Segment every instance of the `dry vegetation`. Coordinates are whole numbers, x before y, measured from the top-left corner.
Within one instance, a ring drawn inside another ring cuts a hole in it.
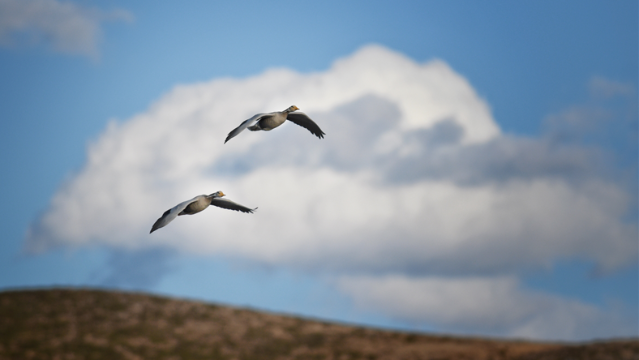
[[[639,359],[639,344],[637,340],[614,341],[585,344],[554,344],[517,341],[505,341],[394,332],[308,320],[241,309],[140,294],[91,290],[54,290],[12,291],[0,293],[0,359],[275,359],[523,359]]]

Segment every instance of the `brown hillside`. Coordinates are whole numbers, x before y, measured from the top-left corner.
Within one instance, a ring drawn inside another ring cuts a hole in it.
[[[0,293],[0,359],[280,359],[472,359],[639,359],[639,341],[633,340],[579,344],[556,344],[426,335],[387,331],[315,321],[248,310],[141,294],[90,290],[55,290],[12,291]]]

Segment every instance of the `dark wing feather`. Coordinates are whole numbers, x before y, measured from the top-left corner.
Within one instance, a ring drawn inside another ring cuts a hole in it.
[[[229,200],[222,198],[215,198],[211,200],[211,205],[231,210],[240,211],[246,213],[253,213],[257,208],[253,209],[246,207]]]
[[[325,134],[315,122],[308,117],[305,113],[301,112],[292,112],[287,114],[287,120],[288,120],[294,123],[307,129],[314,135],[321,139]]]

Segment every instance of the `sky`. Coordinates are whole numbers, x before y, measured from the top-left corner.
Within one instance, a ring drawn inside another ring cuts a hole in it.
[[[639,270],[637,164],[638,5],[636,1],[424,2],[208,2],[154,3],[135,1],[0,0],[0,133],[1,195],[0,290],[21,288],[88,287],[145,292],[354,324],[420,332],[573,341],[638,336]],[[256,113],[284,110],[293,104],[311,117],[327,135],[322,140],[289,122],[270,132],[243,132],[224,145],[228,132]],[[194,216],[183,216],[150,235],[151,225],[164,211],[192,197],[221,190],[234,202],[257,209],[253,215],[212,208]]]

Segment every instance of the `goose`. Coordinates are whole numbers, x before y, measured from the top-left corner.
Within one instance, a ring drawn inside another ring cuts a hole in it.
[[[240,125],[229,133],[224,143],[228,142],[232,138],[236,136],[246,128],[252,131],[257,131],[261,130],[265,131],[269,131],[281,125],[287,120],[292,122],[309,130],[314,135],[321,139],[325,134],[313,120],[304,113],[300,112],[294,113],[295,111],[300,109],[297,106],[293,105],[281,112],[261,113],[257,114],[241,123]]]
[[[168,210],[154,223],[150,232],[151,233],[167,225],[178,216],[185,215],[192,215],[200,212],[207,208],[210,205],[232,210],[239,211],[246,213],[253,213],[257,208],[252,209],[222,198],[225,194],[221,191],[218,191],[209,195],[199,195],[187,201],[185,201]]]

